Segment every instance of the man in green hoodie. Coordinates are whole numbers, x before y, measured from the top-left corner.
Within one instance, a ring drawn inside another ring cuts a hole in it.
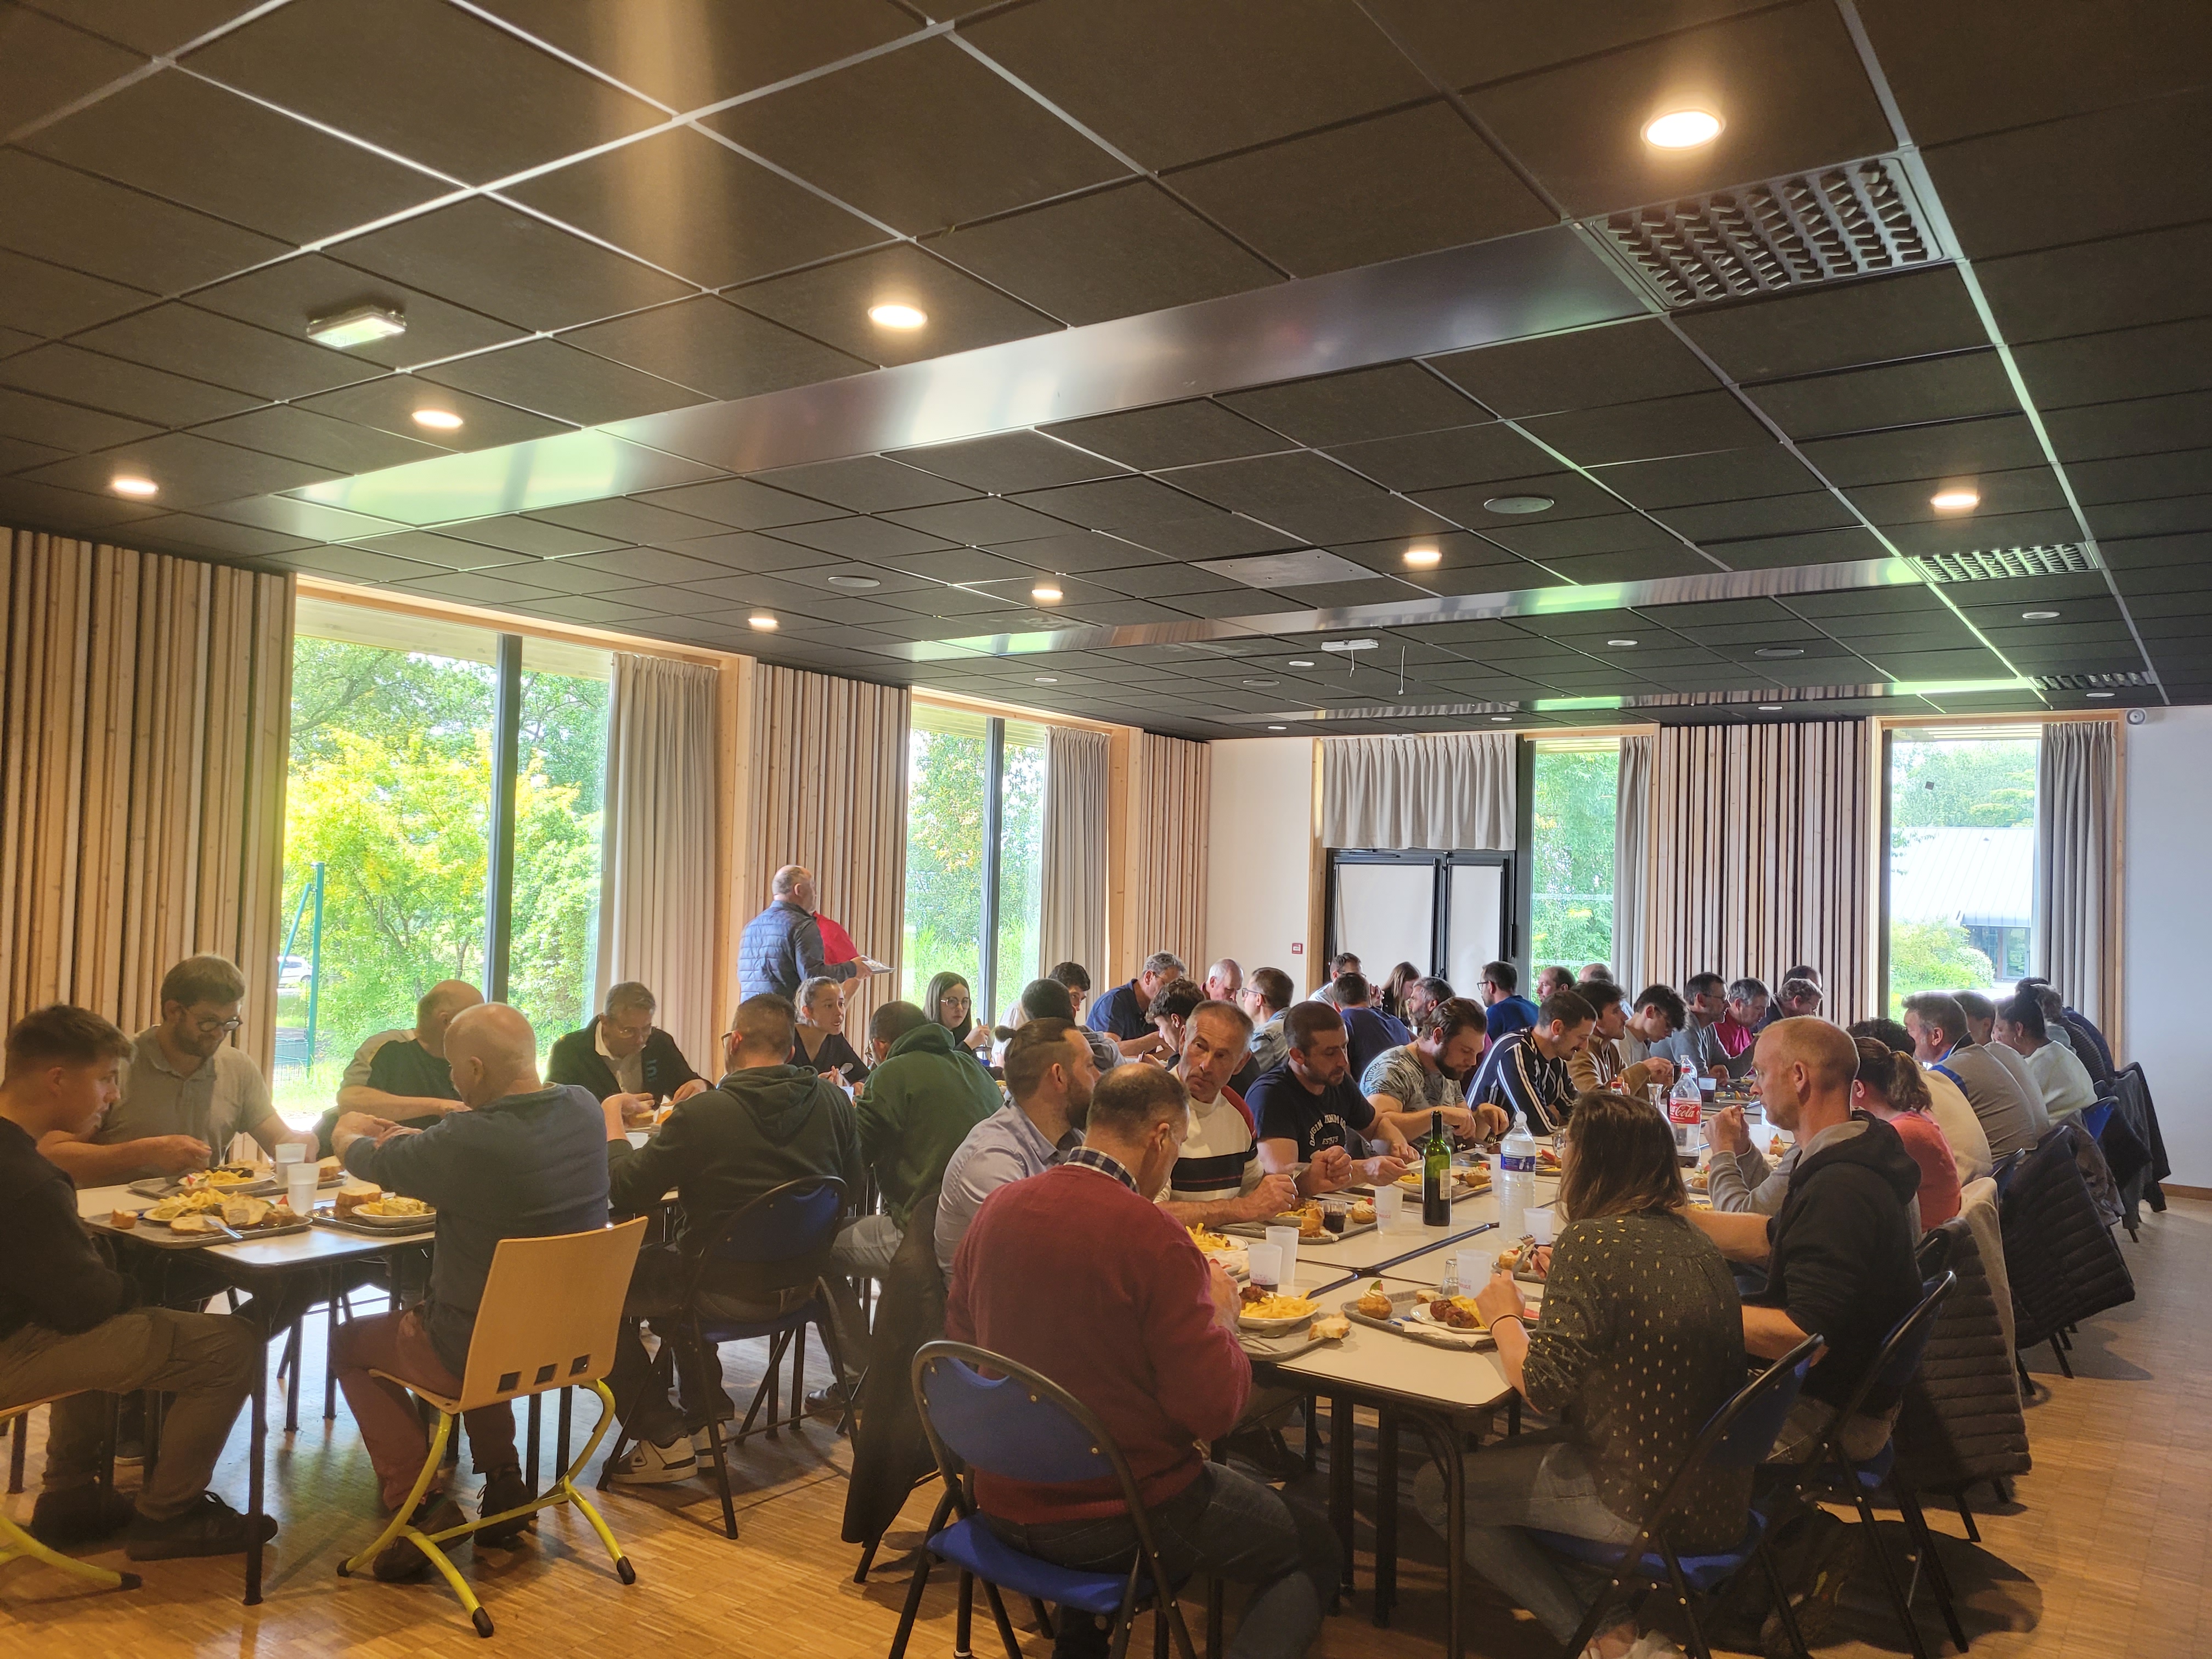
[[[678,1349],[681,1409],[669,1401],[639,1336],[639,1322],[677,1315],[693,1255],[732,1214],[774,1188],[816,1176],[842,1181],[848,1206],[857,1206],[866,1178],[854,1110],[842,1091],[809,1067],[788,1064],[795,1023],[793,1006],[781,995],[763,993],[741,1003],[724,1042],[727,1071],[717,1086],[678,1101],[656,1137],[637,1149],[629,1142],[618,1095],[605,1103],[611,1208],[618,1213],[644,1211],[673,1186],[681,1200],[684,1230],[677,1245],[641,1251],[625,1307],[625,1322],[610,1382],[625,1431],[638,1442],[618,1461],[610,1479],[617,1485],[651,1485],[681,1480],[699,1472],[695,1444],[705,1444],[705,1423],[733,1414],[710,1348],[703,1359]],[[701,1298],[708,1315],[738,1321],[773,1319],[815,1295],[815,1281],[766,1291],[743,1282],[743,1267],[732,1263],[720,1285],[710,1277]],[[666,1341],[676,1331],[672,1319],[659,1334]],[[860,1355],[840,1356],[856,1372]]]

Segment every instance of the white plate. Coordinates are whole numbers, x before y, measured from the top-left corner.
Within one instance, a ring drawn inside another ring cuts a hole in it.
[[[1243,1331],[1263,1335],[1281,1335],[1309,1324],[1323,1311],[1316,1303],[1306,1312],[1294,1316],[1274,1318],[1255,1318],[1240,1311],[1239,1328]]]

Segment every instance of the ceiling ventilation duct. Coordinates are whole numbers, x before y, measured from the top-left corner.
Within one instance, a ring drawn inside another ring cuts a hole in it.
[[[2034,677],[2033,683],[2038,690],[2047,691],[2112,690],[2153,688],[2157,683],[2154,674],[2140,670],[2108,672],[2065,673]]]
[[[2101,568],[2094,552],[2080,544],[2058,544],[1911,556],[1911,562],[1928,581],[1938,584],[2089,573]]]
[[[1650,204],[1583,222],[1625,258],[1637,276],[1670,309],[1737,299],[1936,263],[1947,257],[1921,212],[1895,157],[1878,156],[1823,169]]]

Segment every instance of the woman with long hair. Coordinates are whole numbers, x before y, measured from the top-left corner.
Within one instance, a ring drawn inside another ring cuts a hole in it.
[[[1403,1006],[1407,990],[1424,976],[1411,961],[1401,961],[1391,971],[1382,990],[1379,1005],[1382,1011],[1410,1024]]]
[[[1719,1250],[1686,1218],[1687,1202],[1668,1123],[1646,1103],[1607,1091],[1579,1097],[1563,1135],[1559,1224],[1549,1262],[1540,1315],[1530,1315],[1510,1273],[1498,1273],[1475,1298],[1509,1381],[1535,1410],[1560,1420],[1561,1430],[1511,1439],[1466,1460],[1468,1562],[1564,1642],[1591,1607],[1594,1592],[1523,1533],[1529,1528],[1626,1544],[1711,1415],[1744,1384],[1745,1357],[1738,1292]],[[1751,1486],[1748,1470],[1715,1470],[1701,1477],[1669,1528],[1683,1554],[1730,1547],[1744,1532]],[[1639,1638],[1629,1608],[1587,1650],[1603,1659],[1621,1659]],[[1441,1531],[1447,1513],[1442,1476],[1431,1468],[1416,1482],[1416,1507]]]
[[[805,1066],[849,1089],[866,1075],[869,1068],[845,1036],[845,987],[825,975],[806,979],[798,989],[793,1048],[789,1064]]]
[[[951,1030],[955,1043],[963,1047],[988,1070],[987,1053],[992,1038],[988,1025],[976,1025],[973,1019],[973,996],[965,977],[948,970],[937,974],[927,982],[922,1007],[927,1018]]]
[[[1890,1122],[1922,1173],[1917,1198],[1923,1230],[1937,1227],[1960,1212],[1961,1192],[1956,1164],[1948,1139],[1931,1114],[1932,1097],[1918,1063],[1910,1055],[1899,1054],[1876,1038],[1856,1038],[1860,1061],[1851,1091],[1853,1108]]]

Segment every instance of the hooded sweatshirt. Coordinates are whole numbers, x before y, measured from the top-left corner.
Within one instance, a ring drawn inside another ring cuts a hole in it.
[[[679,1194],[690,1228],[708,1227],[775,1187],[813,1176],[835,1176],[844,1183],[846,1209],[858,1209],[866,1182],[855,1113],[842,1091],[808,1068],[787,1064],[741,1069],[726,1074],[716,1087],[677,1103],[656,1136],[637,1149],[624,1138],[606,1142],[611,1207],[618,1213],[643,1211],[672,1187]]]
[[[908,1031],[894,1043],[885,1060],[868,1077],[856,1100],[862,1153],[880,1191],[884,1212],[902,1231],[916,1194],[942,1177],[947,1161],[975,1125],[996,1112],[1004,1103],[997,1085],[971,1056],[956,1046],[951,1030],[929,1021]]]
[[[1921,1294],[1910,1206],[1918,1192],[1922,1173],[1894,1129],[1879,1120],[1857,1114],[1809,1139],[1791,1176],[1782,1209],[1768,1223],[1772,1251],[1766,1288],[1752,1302],[1785,1310],[1800,1330],[1824,1337],[1828,1352],[1808,1376],[1805,1394],[1839,1409],[1846,1405],[1891,1329],[1916,1305]],[[1897,1400],[1869,1397],[1863,1409],[1871,1415],[1885,1413]]]

